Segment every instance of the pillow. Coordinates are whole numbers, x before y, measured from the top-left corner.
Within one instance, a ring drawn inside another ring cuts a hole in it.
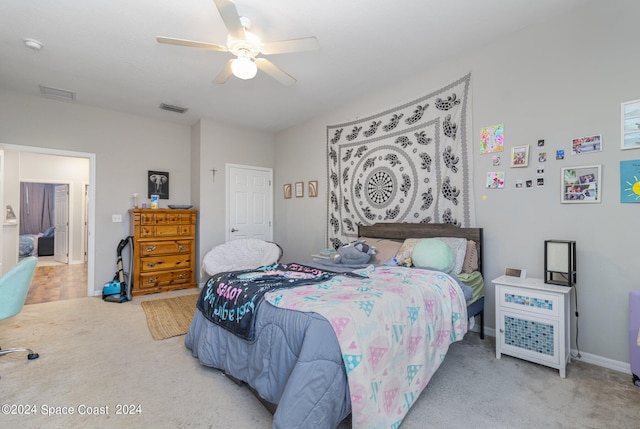
[[[55,227],[53,226],[51,226],[44,231],[43,236],[43,237],[48,238],[54,237],[54,233]]]
[[[411,256],[413,265],[419,268],[430,268],[450,274],[455,265],[456,256],[450,246],[442,240],[433,238],[419,240],[415,245]]]
[[[455,257],[455,263],[454,267],[451,272],[453,274],[458,274],[462,272],[465,257],[467,249],[467,241],[465,238],[445,237],[438,237],[436,238],[444,242],[449,245],[454,253]]]
[[[389,260],[395,257],[402,244],[402,242],[378,238],[374,238],[360,237],[359,240],[364,240],[366,244],[375,248],[377,252],[372,257],[370,262],[376,265],[383,265]]]
[[[400,265],[404,260],[411,258],[413,250],[415,246],[421,239],[415,238],[409,238],[404,241],[396,254],[395,258]]]
[[[478,255],[475,241],[468,240],[467,245],[467,249],[463,265],[462,271],[469,274],[474,272],[478,270]]]

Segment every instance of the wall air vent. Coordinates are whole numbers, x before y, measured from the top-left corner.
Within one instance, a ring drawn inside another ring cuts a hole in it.
[[[76,96],[75,92],[70,91],[57,88],[48,87],[46,86],[40,85],[40,91],[42,95],[51,98],[64,101],[75,102],[76,100]]]
[[[161,109],[172,112],[177,113],[184,114],[189,109],[183,107],[161,103],[159,107]]]

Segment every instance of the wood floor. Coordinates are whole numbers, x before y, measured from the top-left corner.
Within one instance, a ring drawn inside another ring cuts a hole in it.
[[[31,304],[63,300],[83,297],[87,297],[87,263],[82,264],[66,264],[37,266],[25,303],[26,305]]]

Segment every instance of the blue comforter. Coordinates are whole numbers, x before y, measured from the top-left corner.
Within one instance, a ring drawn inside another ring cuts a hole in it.
[[[347,378],[338,342],[332,327],[326,319],[314,313],[306,313],[277,308],[264,301],[255,317],[255,340],[251,342],[240,338],[207,320],[201,312],[197,310],[184,343],[204,365],[220,369],[233,377],[246,382],[267,401],[278,405],[273,422],[273,429],[335,428],[351,411]]]

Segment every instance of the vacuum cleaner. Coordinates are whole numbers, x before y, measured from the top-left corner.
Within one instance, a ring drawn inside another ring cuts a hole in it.
[[[128,236],[120,241],[117,247],[117,271],[113,280],[104,284],[102,294],[103,301],[121,303],[129,301],[132,299],[131,292],[131,277],[133,258],[129,257],[129,274],[125,274],[123,267],[122,252],[130,243],[133,247],[133,236]]]

